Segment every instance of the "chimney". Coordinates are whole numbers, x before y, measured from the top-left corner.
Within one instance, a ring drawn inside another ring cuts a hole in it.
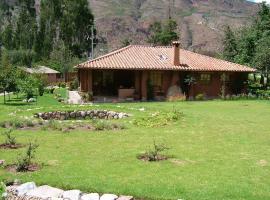
[[[173,65],[175,66],[179,66],[180,64],[180,42],[178,41],[174,41],[173,43],[172,41],[173,49],[173,55],[174,53],[173,58]]]

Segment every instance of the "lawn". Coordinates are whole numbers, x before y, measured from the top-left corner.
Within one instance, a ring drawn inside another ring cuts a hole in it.
[[[64,133],[60,131],[39,131],[19,130],[15,132],[18,141],[25,143],[31,140],[36,140],[40,145],[35,158],[44,165],[41,170],[33,173],[19,173],[15,174],[7,173],[4,169],[0,169],[0,179],[9,180],[16,178],[26,181],[34,181],[38,184],[47,184],[65,189],[79,189],[86,192],[91,192],[125,194],[145,199],[226,200],[270,200],[270,101],[217,101],[195,102],[103,104],[85,107],[71,106],[58,103],[51,95],[46,94],[44,97],[40,97],[38,104],[26,105],[14,105],[5,106],[1,104],[0,121],[25,116],[31,116],[36,112],[42,111],[80,109],[104,109],[127,112],[133,116],[119,121],[127,126],[126,130],[97,132],[89,131],[79,131],[75,130],[68,133]],[[172,112],[173,108],[185,113],[181,119],[166,126],[154,127],[137,126],[131,121],[158,112]],[[137,159],[137,155],[145,151],[152,145],[154,140],[158,143],[166,144],[170,148],[167,153],[174,158],[165,161],[157,162],[145,162]],[[17,150],[0,150],[0,159],[5,159],[7,163],[14,163],[17,157],[24,149]],[[0,136],[0,142],[4,141],[4,137]]]

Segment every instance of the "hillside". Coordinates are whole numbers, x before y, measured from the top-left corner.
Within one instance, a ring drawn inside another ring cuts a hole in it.
[[[131,38],[134,43],[146,43],[147,37],[147,31],[149,24],[156,20],[166,20],[170,15],[176,20],[179,25],[179,32],[181,32],[182,47],[192,50],[206,53],[215,52],[220,52],[221,48],[221,42],[224,25],[228,24],[234,28],[237,28],[251,22],[252,16],[258,11],[258,5],[244,0],[89,0],[91,9],[95,15],[99,36],[107,40],[109,49],[113,49],[118,48],[122,45],[122,41],[127,38]]]

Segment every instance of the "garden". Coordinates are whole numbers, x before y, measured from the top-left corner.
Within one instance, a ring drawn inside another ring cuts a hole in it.
[[[2,145],[0,149],[0,160],[5,160],[0,169],[0,178],[6,185],[17,179],[23,182],[33,181],[39,185],[48,185],[64,189],[79,189],[86,192],[109,193],[131,195],[138,199],[220,199],[237,200],[270,199],[270,171],[269,108],[270,102],[266,100],[240,100],[226,101],[222,100],[204,101],[199,101],[103,104],[69,105],[61,103],[55,93],[65,94],[64,89],[60,91],[45,92],[43,96],[39,97],[37,102],[21,104],[9,103],[0,105],[1,112],[0,117],[1,132],[0,141]],[[43,121],[42,116],[53,116]],[[11,101],[18,97],[11,95]],[[61,119],[61,113],[68,117]],[[114,117],[120,113],[123,117]],[[2,103],[4,97],[0,97]]]

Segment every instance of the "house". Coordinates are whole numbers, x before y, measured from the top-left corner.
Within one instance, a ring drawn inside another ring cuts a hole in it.
[[[61,73],[55,70],[45,66],[36,66],[38,67],[30,68],[23,68],[23,69],[26,73],[33,74],[38,74],[42,76],[45,80],[48,83],[56,83],[60,81],[62,81],[61,74]]]
[[[81,91],[86,92],[91,92],[94,97],[113,97],[122,99],[133,98],[143,100],[148,100],[150,95],[157,99],[167,98],[170,95],[186,95],[190,100],[199,94],[203,94],[208,98],[215,98],[220,96],[222,87],[225,94],[237,94],[245,92],[245,84],[248,78],[249,73],[256,72],[253,68],[198,54],[180,48],[180,42],[173,42],[173,45],[169,47],[159,46],[155,46],[131,45],[112,52],[108,54],[80,64],[75,67],[78,69],[78,77]]]

